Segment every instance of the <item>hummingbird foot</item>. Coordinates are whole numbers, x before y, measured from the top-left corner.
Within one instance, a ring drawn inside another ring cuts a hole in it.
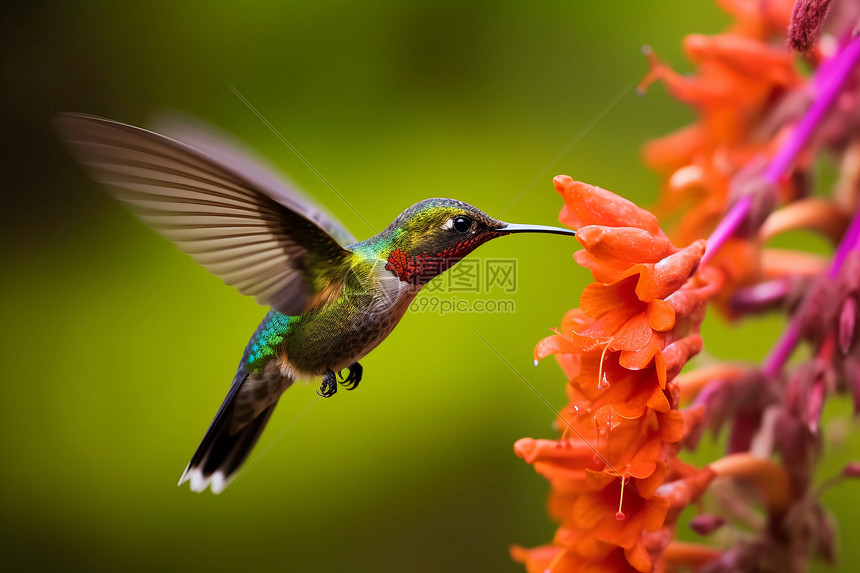
[[[327,398],[333,396],[337,390],[337,382],[335,373],[330,369],[325,372],[321,386],[317,393],[319,396]]]
[[[338,374],[341,380],[341,384],[348,390],[354,390],[362,379],[363,367],[357,362],[349,366],[349,373],[345,380],[340,372]]]

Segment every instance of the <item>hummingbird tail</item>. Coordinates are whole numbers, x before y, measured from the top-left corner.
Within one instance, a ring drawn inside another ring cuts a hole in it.
[[[231,389],[179,481],[179,486],[189,480],[191,491],[203,492],[209,486],[214,494],[218,494],[226,488],[250,453],[258,440],[276,405],[276,401],[262,411],[252,419],[242,425],[238,430],[233,427],[237,391],[244,380],[238,380]]]
[[[258,440],[275,406],[268,408],[246,426],[234,434],[229,434],[230,416],[225,416],[221,423],[212,425],[183,473],[178,486],[189,480],[191,491],[202,492],[209,486],[214,494],[218,494],[231,482],[240,467],[247,458]]]

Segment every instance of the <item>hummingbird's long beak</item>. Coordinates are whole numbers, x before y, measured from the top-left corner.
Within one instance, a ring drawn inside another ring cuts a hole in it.
[[[544,233],[566,235],[571,236],[575,236],[576,232],[572,230],[548,226],[538,225],[529,225],[508,223],[503,227],[499,228],[498,231],[505,233]]]

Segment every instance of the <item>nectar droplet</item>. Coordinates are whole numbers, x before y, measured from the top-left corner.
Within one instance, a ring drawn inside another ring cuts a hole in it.
[[[597,388],[600,389],[604,389],[609,387],[610,383],[605,373],[604,374],[603,372],[602,377],[598,382]]]
[[[618,510],[615,515],[616,520],[621,521],[625,519],[625,515],[622,510],[623,502],[624,491],[626,480],[626,474],[621,476],[621,486],[620,490],[619,499]]]

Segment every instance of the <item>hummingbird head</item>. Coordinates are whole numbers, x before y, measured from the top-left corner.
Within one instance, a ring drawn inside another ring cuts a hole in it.
[[[514,233],[535,232],[574,235],[574,231],[552,227],[509,224],[491,217],[469,204],[454,199],[435,198],[424,200],[410,207],[400,214],[389,227],[375,238],[380,242],[380,254],[387,258],[386,269],[397,275],[402,281],[422,285],[449,268],[482,244],[492,239]]]

